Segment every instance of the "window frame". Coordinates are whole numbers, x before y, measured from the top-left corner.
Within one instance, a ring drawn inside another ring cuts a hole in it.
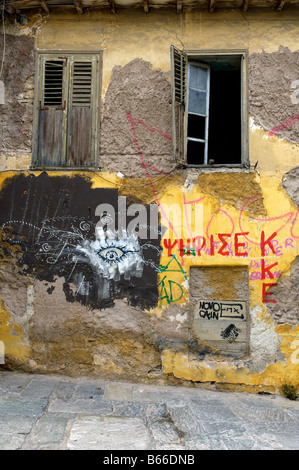
[[[171,59],[171,75],[172,97],[172,116],[173,138],[174,150],[173,148],[174,158],[178,164],[184,167],[206,168],[210,169],[217,168],[250,168],[249,153],[249,104],[248,68],[248,49],[220,49],[196,50],[192,49],[180,50],[172,45],[170,49]],[[241,112],[241,163],[203,164],[187,164],[187,120],[188,116],[187,109],[188,83],[189,79],[188,74],[189,62],[197,62],[199,65],[202,59],[213,56],[221,57],[230,56],[240,56],[241,90],[240,104]],[[176,98],[175,83],[176,79],[175,74],[175,60],[174,56],[175,52],[181,54],[185,62],[181,72],[181,76],[185,75],[183,82],[185,85],[185,90],[181,90],[181,94],[184,99],[183,107],[185,108],[183,130],[180,125],[179,123],[179,132],[183,133],[183,154],[179,155],[176,150],[176,129],[177,125],[176,121],[175,104]]]
[[[30,169],[35,170],[74,170],[78,169],[83,170],[90,171],[99,169],[100,116],[102,81],[102,70],[103,50],[36,50],[35,75],[34,108],[33,119],[33,132],[32,155]],[[66,78],[64,72],[62,108],[55,109],[62,109],[66,114],[63,119],[62,139],[63,143],[63,160],[61,165],[45,165],[39,161],[38,149],[39,131],[39,113],[43,99],[45,62],[48,60],[60,60],[67,55],[68,69],[68,75]],[[91,154],[90,163],[86,165],[75,166],[66,164],[66,159],[69,136],[68,125],[70,121],[70,116],[67,109],[71,104],[71,89],[70,84],[71,80],[72,66],[74,59],[79,60],[86,60],[92,56],[97,64],[93,67],[92,78],[92,88],[91,99],[92,119],[93,123],[91,131]],[[64,98],[66,98],[66,106],[64,106]]]

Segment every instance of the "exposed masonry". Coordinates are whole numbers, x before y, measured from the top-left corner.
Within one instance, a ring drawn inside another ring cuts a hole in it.
[[[293,203],[299,208],[299,166],[292,168],[289,172],[285,174],[282,180],[282,185],[283,187],[290,197]]]
[[[268,304],[268,308],[272,316],[278,324],[282,324],[286,323],[292,325],[298,325],[299,321],[299,256],[297,256],[292,264],[290,268],[289,273],[278,280],[277,286],[270,289],[275,294],[276,304]],[[292,201],[297,207],[299,210],[299,166],[297,166],[284,175],[282,182],[282,186],[290,197]]]
[[[299,142],[299,121],[296,119],[292,125],[284,127],[280,126],[291,118],[298,115],[298,104],[292,103],[291,97],[295,90],[291,88],[292,83],[298,78],[299,51],[292,52],[286,47],[280,46],[279,51],[272,53],[254,53],[249,56],[249,65],[250,69],[249,80],[249,86],[250,92],[249,97],[250,113],[256,123],[261,126],[267,131],[280,127],[275,133],[280,137],[293,142]]]
[[[5,90],[5,104],[1,106],[0,120],[1,124],[0,129],[0,152],[9,152],[18,153],[20,156],[27,152],[31,152],[32,142],[32,124],[33,114],[34,80],[35,64],[34,55],[35,45],[34,38],[29,38],[25,36],[19,37],[7,34],[5,38],[5,52],[2,81],[4,82]],[[3,49],[3,34],[0,34],[0,57],[2,57]]]
[[[149,163],[160,171],[170,171],[174,166],[172,150],[171,88],[169,74],[165,73],[160,70],[153,70],[152,64],[141,59],[136,58],[124,66],[117,66],[113,68],[110,83],[105,98],[101,130],[101,152],[100,161],[103,168],[112,171],[121,171],[125,176],[146,177],[146,173],[141,161],[141,152],[145,163]],[[136,136],[133,135],[128,115],[137,120],[134,126],[136,130]],[[161,133],[154,132],[153,129],[158,129]]]

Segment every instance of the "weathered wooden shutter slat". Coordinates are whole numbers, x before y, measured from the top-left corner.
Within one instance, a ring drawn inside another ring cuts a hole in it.
[[[39,105],[38,128],[37,149],[37,154],[36,165],[43,166],[60,166],[63,153],[63,139],[64,117],[64,84],[65,74],[64,70],[65,64],[64,60],[42,60],[42,79],[43,83]]]
[[[91,107],[92,76],[92,62],[74,62],[73,69],[73,77],[72,96],[72,100],[71,107]]]
[[[39,124],[38,147],[38,165],[47,166],[60,166],[61,158],[63,147],[63,138],[62,134],[63,122],[63,111],[52,108],[47,109],[41,109],[39,112]]]
[[[71,137],[69,148],[68,157],[68,164],[71,166],[90,166],[91,150],[91,138],[92,120],[91,109],[83,107],[84,108],[72,108],[70,113],[69,128],[69,133]]]
[[[92,92],[93,60],[74,60],[71,73],[71,84],[68,129],[68,142],[67,165],[76,167],[79,166],[90,166],[92,163],[92,154],[91,150],[93,121],[92,110]]]
[[[173,46],[171,46],[171,68],[172,90],[172,114],[173,140],[174,158],[181,164],[186,164],[185,125],[186,94],[187,66],[187,55]]]
[[[60,60],[61,61],[45,61],[44,83],[44,87],[43,106],[62,106],[63,86],[63,73],[64,61]]]

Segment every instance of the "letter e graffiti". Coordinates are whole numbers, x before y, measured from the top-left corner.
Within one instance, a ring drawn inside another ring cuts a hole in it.
[[[276,286],[277,286],[277,283],[263,283],[262,288],[262,302],[265,303],[276,303],[277,301],[273,299],[266,299],[266,296],[270,296],[273,295],[273,292],[267,292],[267,287]]]
[[[294,364],[299,364],[299,340],[294,340],[291,345],[291,348],[296,350],[291,354],[291,362]]]

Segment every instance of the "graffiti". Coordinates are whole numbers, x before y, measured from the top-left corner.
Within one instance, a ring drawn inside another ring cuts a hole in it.
[[[277,135],[276,134],[276,133],[283,129],[290,127],[292,127],[299,119],[299,115],[296,115],[291,117],[279,125],[271,129],[270,133],[269,131],[269,136]]]
[[[270,274],[273,276],[271,276],[267,273],[266,273],[264,278],[262,277],[262,273],[258,271],[254,271],[250,273],[250,280],[252,281],[266,279],[271,278],[271,279],[275,278],[279,278],[282,272],[280,269],[279,271],[275,271],[272,273]]]
[[[124,234],[120,238],[118,233],[109,231],[105,232],[102,228],[97,227],[96,232],[96,241],[84,240],[81,245],[77,245],[76,250],[79,254],[74,254],[73,259],[75,261],[88,259],[88,262],[95,268],[99,274],[108,279],[120,280],[122,274],[126,279],[130,279],[131,275],[141,278],[143,271],[143,259],[141,250],[139,244],[138,238],[129,237]]]
[[[251,258],[253,246],[260,247],[261,263],[251,272],[250,279],[256,281],[275,280],[281,273],[277,266],[279,261],[269,261],[270,257],[283,255],[283,249],[294,249],[299,237],[294,232],[299,212],[290,212],[274,218],[250,218],[258,225],[270,222],[275,224],[276,230],[268,237],[263,230],[259,240],[250,239],[249,231],[243,230],[242,217],[256,197],[250,197],[241,208],[238,227],[232,216],[225,209],[217,209],[210,217],[205,228],[203,224],[204,196],[187,199],[186,193],[182,194],[182,214],[178,204],[166,205],[161,203],[150,170],[165,175],[169,174],[146,163],[136,134],[136,126],[141,125],[151,132],[171,142],[171,137],[165,133],[128,114],[128,118],[134,140],[154,198],[154,204],[141,204],[130,197],[130,206],[125,196],[120,196],[117,189],[93,188],[89,180],[80,176],[51,178],[44,172],[38,176],[21,174],[8,180],[0,195],[0,222],[3,242],[22,247],[23,255],[18,261],[25,274],[34,272],[39,279],[53,282],[56,276],[65,277],[64,290],[68,301],[78,300],[96,307],[112,305],[113,299],[125,296],[129,301],[147,308],[157,305],[159,296],[169,303],[180,300],[183,295],[183,289],[176,277],[181,276],[187,281],[186,271],[183,267],[186,257],[215,256],[224,257]],[[224,218],[226,229],[214,234],[213,227],[219,215]],[[284,245],[275,238],[282,229],[290,225],[290,231]],[[271,285],[266,283],[263,289],[263,302],[274,302],[266,288]],[[170,260],[164,266],[159,263],[163,249]],[[172,233],[173,238],[162,238],[168,228]],[[181,238],[181,228],[185,238]]]
[[[165,281],[166,277],[168,276],[164,276],[164,277],[157,286],[160,287],[160,307],[162,304],[164,299],[166,300],[167,304],[170,304],[178,301],[182,298],[184,293],[183,288],[181,285],[174,281],[170,280]],[[177,292],[178,293],[174,294],[174,288],[176,288]]]
[[[204,340],[212,347],[226,354],[231,353],[235,355],[243,355],[247,349],[247,307],[245,301],[233,300],[220,300],[194,299],[193,309],[194,315],[192,325],[192,331],[196,337]]]
[[[127,117],[130,123],[133,137],[144,169],[157,204],[166,223],[173,234],[173,241],[169,238],[163,240],[164,248],[166,248],[168,257],[172,256],[177,249],[183,266],[185,255],[194,257],[204,255],[213,256],[217,254],[224,257],[233,256],[245,258],[249,257],[253,245],[260,247],[262,259],[272,254],[282,256],[282,247],[278,246],[274,249],[275,236],[290,224],[290,237],[288,246],[293,246],[294,240],[298,240],[299,236],[295,235],[294,228],[297,221],[299,211],[293,212],[270,218],[250,218],[258,224],[267,223],[278,225],[270,237],[266,239],[263,230],[259,241],[248,237],[249,233],[242,228],[242,218],[250,203],[256,200],[258,196],[249,197],[241,209],[239,215],[239,232],[235,233],[236,228],[234,220],[230,214],[223,209],[216,210],[211,216],[207,224],[205,235],[203,237],[203,207],[200,203],[206,196],[187,202],[185,194],[183,191],[184,225],[187,229],[189,238],[185,241],[180,237],[182,224],[180,208],[177,203],[176,220],[171,222],[169,207],[164,208],[160,201],[151,176],[148,170],[150,165],[145,164],[143,154],[136,133],[135,125],[140,124],[149,130],[171,140],[169,136],[155,128],[146,125],[143,121],[136,119],[129,113]],[[276,262],[268,266],[265,259],[261,264],[261,272],[252,273],[251,280],[264,280],[279,277],[280,271],[271,271],[278,263]],[[217,237],[210,232],[212,223],[218,213],[224,215],[231,226],[229,233],[218,233]],[[268,298],[273,294],[266,289],[277,284],[263,283],[262,290],[262,303],[275,303],[274,299]],[[195,205],[195,210],[198,222],[194,224],[197,230],[197,236],[191,229],[189,208],[191,204]],[[283,125],[287,127],[294,124],[299,117],[299,115],[288,120]],[[297,100],[297,90],[295,90],[291,99]],[[296,88],[299,81],[294,81],[290,87]],[[196,212],[196,205],[200,205],[200,210]],[[151,168],[158,172],[157,168]],[[231,236],[234,240],[228,240]]]
[[[230,302],[223,301],[219,301],[199,300],[197,304],[197,308],[199,317],[204,319],[211,320],[217,320],[230,318],[234,318],[243,320],[246,315],[246,306],[245,302],[229,301]]]
[[[271,129],[270,133],[269,131],[269,136],[277,135],[276,134],[276,133],[286,128],[291,127],[299,120],[299,115],[296,115],[291,117],[279,125]],[[299,80],[293,80],[291,84],[290,88],[294,90],[291,94],[290,97],[292,104],[299,104]]]
[[[163,240],[164,247],[167,248],[167,255],[172,256],[173,249],[177,248],[181,256],[188,255],[186,256],[194,255],[201,256],[202,252],[211,256],[218,254],[224,256],[249,257],[248,243],[240,241],[240,237],[246,237],[250,232],[235,233],[233,240],[230,244],[227,240],[232,235],[228,233],[218,233],[217,236],[220,241],[215,241],[216,236],[211,234],[209,238],[209,246],[207,245],[207,241],[205,237],[200,236],[184,241],[184,239],[175,240],[167,239]],[[273,240],[278,233],[275,232],[265,240],[265,232],[262,230],[260,243],[261,255],[263,257],[267,255],[266,250],[267,247],[271,250],[273,254],[277,254],[275,248]],[[264,266],[264,271],[269,269]]]
[[[185,243],[183,239],[176,240],[164,239],[164,246],[168,251],[168,256],[172,256],[172,251],[177,245],[181,257],[185,255],[201,256],[202,252],[211,256],[218,254],[222,256],[227,256],[234,255],[238,257],[248,257],[248,251],[239,251],[246,246],[246,243],[240,242],[239,238],[249,234],[249,232],[244,233],[236,233],[234,236],[234,241],[230,245],[227,239],[232,235],[227,233],[218,233],[219,242],[214,241],[214,235],[210,235],[209,240],[209,246],[208,248],[206,237],[198,236],[192,239],[187,239]]]
[[[147,216],[142,220],[145,224],[139,229],[154,235],[150,240],[139,239],[137,227],[142,222],[136,217],[134,205],[126,206],[126,198],[120,197],[117,189],[92,188],[91,182],[80,176],[50,178],[46,172],[36,176],[19,175],[9,180],[0,195],[0,218],[1,236],[6,250],[10,247],[19,245],[22,254],[18,261],[23,275],[34,273],[37,279],[54,284],[56,277],[64,278],[63,288],[66,298],[70,302],[78,301],[94,308],[106,308],[114,305],[114,300],[118,298],[127,298],[129,304],[145,309],[158,305],[158,275],[161,252],[160,242],[162,234],[158,225],[151,226],[147,224],[155,221],[155,212],[152,207],[144,205],[143,209]],[[129,232],[123,229],[121,216],[112,219],[119,210],[119,203],[125,211],[126,223]],[[47,289],[48,295],[52,293],[54,289]],[[109,207],[104,207],[108,199]],[[13,205],[14,200],[19,202]]]
[[[220,335],[221,335],[222,338],[229,341],[229,343],[236,341],[237,337],[238,337],[242,330],[238,328],[233,324],[230,324],[230,325],[223,330],[222,330]]]
[[[182,267],[180,263],[174,254],[169,261],[165,266],[161,265],[159,267],[159,273],[166,273],[166,274],[159,283],[158,286],[160,289],[160,307],[165,299],[168,304],[173,303],[178,301],[184,296],[184,291],[182,285],[170,279],[166,280],[168,273],[177,273],[177,275],[182,274],[185,280],[187,279],[186,271]]]
[[[176,251],[181,257],[188,256],[194,257],[203,255],[214,256],[218,255],[227,257],[230,256],[249,258],[252,247],[249,246],[249,242],[242,240],[242,237],[246,238],[250,232],[235,233],[233,237],[228,233],[217,233],[218,242],[216,239],[216,235],[210,234],[208,239],[201,236],[186,240],[182,239],[164,239],[163,244],[167,251],[167,256],[172,257]],[[283,245],[275,238],[278,232],[273,232],[270,236],[266,236],[264,230],[262,230],[259,244],[261,259],[257,261],[252,257],[249,268],[260,268],[260,271],[254,271],[250,273],[250,281],[273,279],[280,277],[282,270],[273,270],[278,264],[278,260],[270,264],[267,257],[272,256],[283,256]],[[273,298],[269,298],[273,293],[266,291],[268,287],[277,285],[276,284],[266,283],[263,287],[262,303],[273,303],[277,302]],[[289,247],[294,248],[294,238],[287,238],[284,243],[285,248]],[[234,239],[230,242],[227,240],[232,237]]]
[[[290,234],[293,239],[299,239],[299,236],[294,235],[293,230],[295,224],[297,220],[299,210],[295,212],[290,212],[276,217],[266,218],[261,218],[251,217],[251,220],[256,222],[257,224],[264,223],[271,223],[269,222],[276,223],[277,222],[281,225],[278,225],[275,231],[276,235],[285,228],[289,224],[291,224],[290,229]],[[243,206],[240,212],[239,217],[239,227],[242,233],[244,231],[242,228],[242,218],[245,211],[249,209],[250,203],[258,199],[258,196],[253,196],[248,199]],[[260,245],[260,241],[254,240],[255,239],[250,239],[245,235],[246,240],[251,243],[255,245]],[[284,223],[280,224],[281,220]],[[273,239],[272,243],[275,241]]]

